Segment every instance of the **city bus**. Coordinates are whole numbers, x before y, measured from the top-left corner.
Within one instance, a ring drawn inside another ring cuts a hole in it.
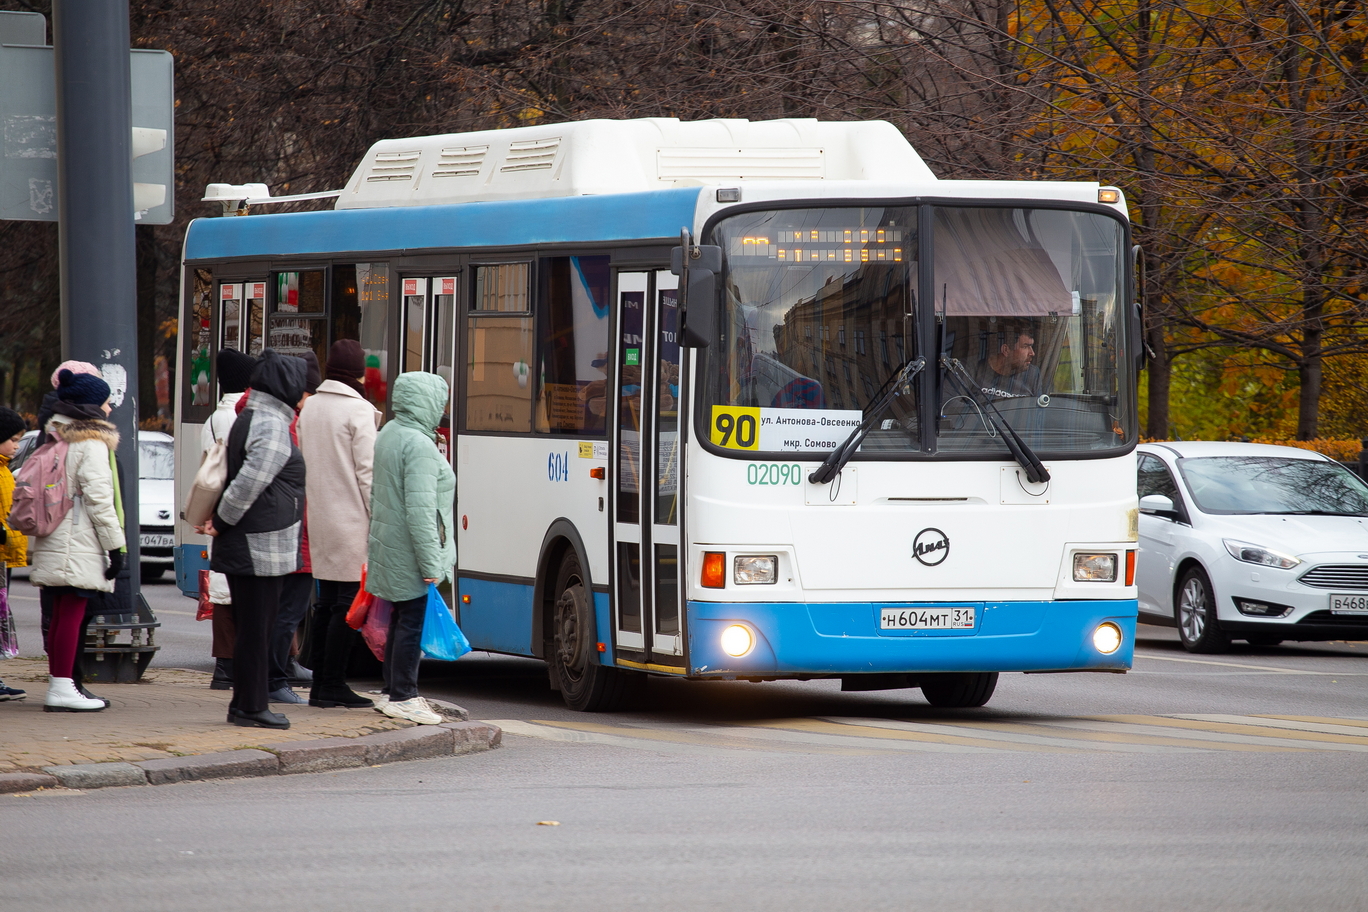
[[[1126,204],[1120,189],[1087,182],[940,180],[890,123],[649,119],[554,124],[376,142],[340,192],[272,198],[265,184],[209,185],[225,216],[192,221],[184,242],[176,432],[181,499],[199,461],[200,427],[218,401],[213,359],[218,348],[326,355],[333,340],[357,339],[367,355],[363,389],[382,413],[399,372],[429,370],[449,381],[450,405],[434,437],[456,474],[457,559],[449,598],[474,649],[545,660],[551,686],[577,711],[620,708],[650,675],[702,680],[840,679],[843,691],[918,688],[933,706],[983,706],[1003,673],[1118,672],[1130,668],[1137,611],[1136,382],[1141,346]],[[182,521],[177,528],[177,576],[189,594],[205,543]],[[272,214],[271,203],[317,198],[316,210]]]

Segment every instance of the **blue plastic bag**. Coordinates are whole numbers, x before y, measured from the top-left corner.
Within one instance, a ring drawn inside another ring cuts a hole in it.
[[[450,610],[445,603],[435,584],[429,584],[428,596],[421,642],[421,650],[427,657],[445,661],[454,661],[472,650],[469,642],[454,620]]]

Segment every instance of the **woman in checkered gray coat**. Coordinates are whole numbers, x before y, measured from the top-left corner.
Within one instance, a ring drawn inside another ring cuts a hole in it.
[[[289,719],[268,709],[268,641],[280,600],[283,577],[299,569],[305,478],[304,461],[288,430],[307,383],[305,361],[266,349],[251,378],[252,392],[246,407],[234,423],[226,444],[227,483],[214,515],[203,531],[215,537],[211,568],[226,575],[235,611],[234,693],[226,721],[243,726],[289,728]]]

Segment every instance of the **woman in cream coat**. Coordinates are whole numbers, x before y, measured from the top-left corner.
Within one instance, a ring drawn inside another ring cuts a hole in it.
[[[107,421],[110,388],[101,378],[62,370],[54,415],[46,427],[48,434],[68,443],[65,465],[67,492],[74,504],[51,534],[33,539],[30,581],[55,595],[49,639],[50,684],[44,711],[94,712],[106,708],[104,700],[86,698],[76,690],[72,672],[88,599],[98,592],[114,592],[114,579],[124,563],[125,538],[113,458],[120,439],[116,427]]]
[[[302,407],[297,425],[299,444],[307,466],[306,495],[312,572],[320,588],[311,630],[315,659],[314,675],[309,704],[324,707],[370,707],[373,702],[349,689],[344,676],[356,633],[345,624],[345,615],[358,590],[362,565],[367,561],[373,458],[380,414],[364,396],[360,380],[365,370],[363,349],[355,340],[339,340],[330,349],[324,381]]]

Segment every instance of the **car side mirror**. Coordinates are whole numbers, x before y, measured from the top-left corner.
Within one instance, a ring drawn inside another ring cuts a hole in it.
[[[1178,515],[1173,501],[1167,496],[1156,494],[1151,494],[1140,498],[1139,503],[1140,512],[1153,515],[1176,519]]]

